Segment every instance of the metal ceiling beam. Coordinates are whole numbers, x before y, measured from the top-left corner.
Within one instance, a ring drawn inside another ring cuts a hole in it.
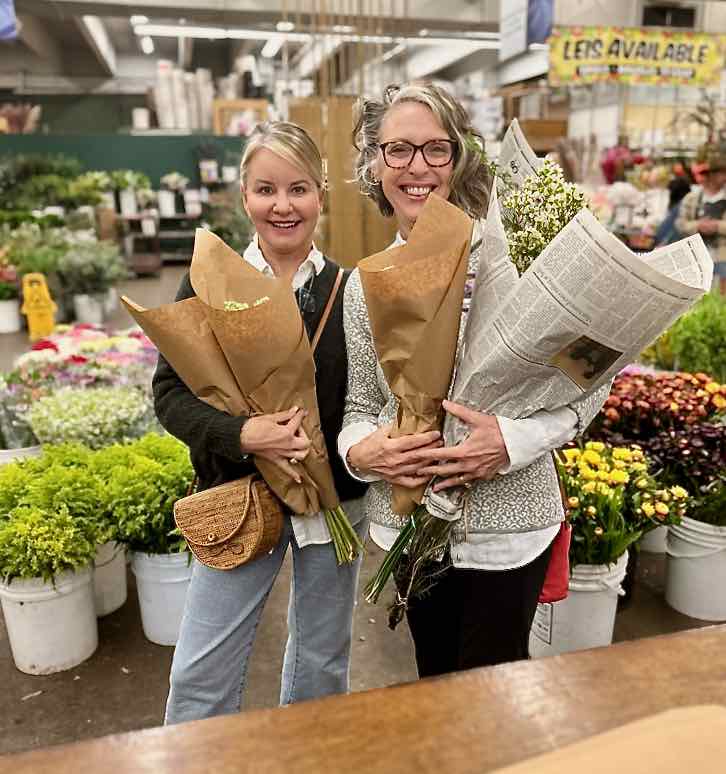
[[[41,59],[59,62],[62,56],[61,48],[42,22],[33,16],[18,14],[19,28],[19,40],[31,51]]]
[[[219,26],[273,25],[282,18],[284,4],[282,0],[221,0],[16,0],[16,10],[55,19],[86,15],[127,17],[135,14],[147,16],[152,19],[171,19],[184,18],[189,22]],[[380,27],[382,32],[395,35],[411,34],[425,28],[434,32],[451,33],[464,30],[468,32],[498,32],[498,17],[481,21],[480,9],[468,3],[458,3],[455,13],[449,3],[426,5],[427,16],[422,17],[363,13],[359,16],[355,14],[336,15],[336,24],[353,26],[360,23],[361,15],[365,20],[364,25],[367,30]],[[301,25],[306,28],[317,22],[313,14],[313,2],[302,0],[299,17]],[[409,13],[416,13],[412,7]]]
[[[105,74],[112,77],[116,74],[117,65],[116,60],[116,53],[102,20],[96,16],[86,15],[76,19],[76,23],[84,38],[92,51]]]

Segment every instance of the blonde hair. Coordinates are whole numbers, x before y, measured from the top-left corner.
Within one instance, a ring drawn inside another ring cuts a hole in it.
[[[452,95],[442,88],[430,83],[411,83],[400,86],[392,84],[385,89],[381,100],[361,99],[356,103],[355,124],[353,132],[353,143],[358,152],[355,162],[355,175],[361,192],[375,202],[384,216],[392,216],[394,211],[375,175],[375,166],[378,156],[381,126],[389,110],[397,104],[404,102],[417,102],[429,108],[452,139],[457,143],[450,182],[449,201],[462,209],[471,217],[478,219],[485,216],[491,187],[491,177],[487,166],[483,163],[484,139],[472,125],[466,110]]]
[[[301,169],[311,177],[320,192],[324,191],[326,187],[324,164],[317,146],[305,129],[291,122],[277,121],[258,124],[251,133],[244,150],[240,165],[240,177],[242,188],[246,187],[248,169],[253,157],[260,149],[265,148],[279,156],[289,163]]]

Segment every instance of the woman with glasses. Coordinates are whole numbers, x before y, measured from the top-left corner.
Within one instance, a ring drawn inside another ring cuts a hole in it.
[[[527,658],[529,632],[548,564],[552,543],[564,514],[551,450],[565,444],[589,424],[607,395],[607,388],[589,399],[552,412],[540,411],[525,419],[509,420],[445,401],[444,409],[470,425],[470,438],[455,448],[443,448],[436,432],[391,439],[388,435],[398,407],[376,359],[359,273],[354,271],[345,290],[344,323],[349,360],[348,389],[343,427],[337,449],[353,475],[371,483],[366,500],[373,542],[388,551],[406,520],[391,509],[391,484],[415,487],[440,475],[439,488],[466,485],[470,490],[464,541],[451,544],[437,569],[438,580],[426,597],[411,601],[407,616],[415,647],[420,677]],[[460,339],[466,319],[473,280],[481,261],[488,260],[480,234],[491,181],[480,154],[485,144],[460,103],[446,91],[429,83],[387,88],[381,100],[361,100],[354,132],[357,177],[362,193],[375,201],[384,216],[397,218],[398,232],[394,245],[404,244],[431,191],[461,208],[476,221],[468,266],[469,279],[462,309]],[[406,587],[406,566],[395,577],[399,589]]]

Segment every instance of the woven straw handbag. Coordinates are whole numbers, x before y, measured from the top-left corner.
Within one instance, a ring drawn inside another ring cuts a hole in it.
[[[252,475],[192,494],[177,501],[174,506],[174,518],[195,557],[204,564],[215,569],[232,569],[272,550],[278,544],[283,524],[283,513],[281,503],[258,474]]]

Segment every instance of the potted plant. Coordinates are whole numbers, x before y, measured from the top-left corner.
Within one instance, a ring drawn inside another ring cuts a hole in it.
[[[558,470],[565,490],[572,532],[570,552],[571,577],[568,597],[560,602],[539,606],[530,641],[532,655],[548,655],[611,644],[618,598],[626,571],[628,551],[644,532],[660,524],[678,522],[685,510],[688,494],[682,487],[660,488],[648,470],[648,462],[640,447],[612,447],[600,442],[587,442],[583,448],[564,449],[558,463]]]
[[[48,674],[72,668],[91,656],[99,643],[91,580],[92,575],[91,564],[95,551],[95,542],[83,522],[70,516],[67,506],[62,505],[53,510],[30,506],[19,506],[0,516],[0,599],[15,665],[20,671],[30,674]]]
[[[158,202],[161,217],[173,217],[177,211],[182,212],[184,203],[183,194],[189,181],[186,177],[177,172],[172,172],[161,177],[160,181],[162,188],[158,194]]]
[[[173,437],[150,434],[135,443],[124,447],[110,447],[99,454],[97,460],[105,465],[110,472],[107,485],[107,497],[119,526],[120,539],[131,551],[131,566],[136,578],[144,633],[149,640],[157,644],[172,645],[176,643],[191,571],[191,555],[175,525],[173,515],[174,502],[188,493],[193,474],[187,448]]]
[[[145,174],[131,170],[125,169],[110,172],[111,183],[118,197],[118,211],[125,216],[134,216],[138,214],[138,209],[136,195],[137,190],[150,188],[150,180]]]
[[[694,502],[682,524],[671,526],[668,531],[666,546],[666,601],[675,609],[691,617],[703,620],[726,621],[726,479],[726,423],[710,422],[663,433],[651,441],[649,452],[662,468],[664,479],[687,488],[694,495]]]
[[[71,295],[77,320],[83,323],[102,324],[106,318],[110,303],[108,294],[115,293],[115,286],[117,282],[129,276],[128,270],[116,244],[105,241],[96,242],[78,242],[70,245],[67,251],[59,259],[58,270],[65,291]]]
[[[96,547],[93,563],[93,587],[96,615],[100,617],[112,613],[123,605],[127,596],[125,552],[123,545],[118,542],[118,526],[108,505],[106,495],[106,482],[101,470],[91,464],[94,453],[80,444],[63,444],[56,446],[46,446],[42,456],[26,466],[31,477],[20,492],[19,504],[38,507],[47,511],[53,511],[62,505],[66,506],[70,515],[84,524]]]
[[[13,461],[40,454],[41,448],[24,416],[30,397],[24,389],[0,375],[0,466]]]
[[[21,328],[21,323],[18,279],[16,267],[5,260],[4,255],[4,250],[0,248],[0,333],[11,333],[18,332]]]

